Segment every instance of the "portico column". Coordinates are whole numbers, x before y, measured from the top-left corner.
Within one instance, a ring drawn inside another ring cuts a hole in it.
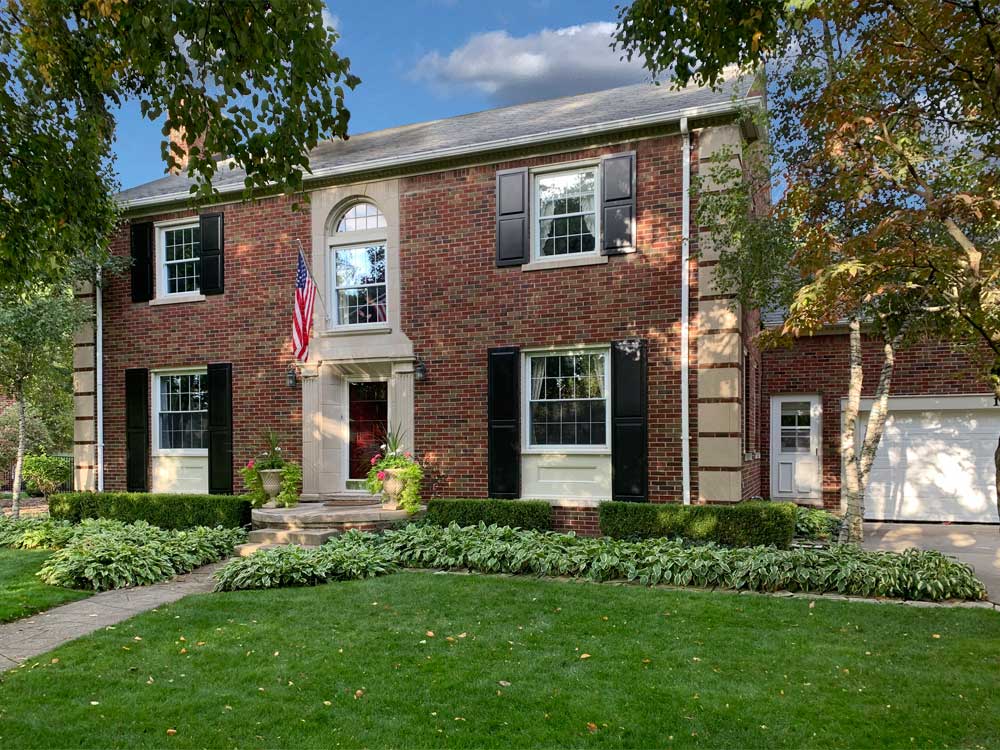
[[[322,426],[323,414],[321,406],[320,366],[313,364],[301,366],[300,371],[302,382],[302,459],[303,479],[301,499],[304,502],[320,502],[320,483],[319,478],[322,456]]]

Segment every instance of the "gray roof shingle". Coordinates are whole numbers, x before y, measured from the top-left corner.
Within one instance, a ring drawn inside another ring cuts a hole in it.
[[[346,141],[336,139],[323,142],[310,152],[310,165],[313,178],[393,167],[482,152],[679,120],[683,116],[697,116],[732,111],[738,101],[750,102],[748,79],[734,80],[718,91],[691,85],[679,90],[646,83],[555,99],[522,104],[354,135]],[[188,194],[192,181],[184,175],[170,175],[120,192],[116,198],[126,207],[148,206],[184,199]],[[222,166],[212,183],[221,194],[243,189],[244,171]]]

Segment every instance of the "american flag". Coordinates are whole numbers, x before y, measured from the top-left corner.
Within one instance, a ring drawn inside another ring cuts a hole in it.
[[[293,348],[295,356],[299,361],[307,361],[314,304],[317,290],[314,282],[308,270],[301,247],[298,254],[293,325]]]

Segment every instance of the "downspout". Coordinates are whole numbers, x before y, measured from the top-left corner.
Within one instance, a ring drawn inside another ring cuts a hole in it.
[[[101,270],[98,268],[95,300],[96,308],[95,376],[96,404],[97,476],[97,492],[104,492],[104,429],[103,406],[103,326],[102,281]]]
[[[685,506],[691,504],[691,473],[689,404],[690,400],[689,385],[689,357],[690,243],[690,184],[691,150],[690,135],[687,116],[680,119],[680,131],[682,135],[682,224],[681,247],[681,307],[680,322],[681,360],[680,365],[682,489],[682,501]]]

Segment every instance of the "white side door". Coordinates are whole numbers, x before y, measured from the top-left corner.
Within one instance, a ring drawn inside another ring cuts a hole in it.
[[[822,500],[821,461],[822,410],[820,397],[816,395],[772,396],[771,409],[770,449],[771,461],[771,494],[773,498],[818,501]]]

